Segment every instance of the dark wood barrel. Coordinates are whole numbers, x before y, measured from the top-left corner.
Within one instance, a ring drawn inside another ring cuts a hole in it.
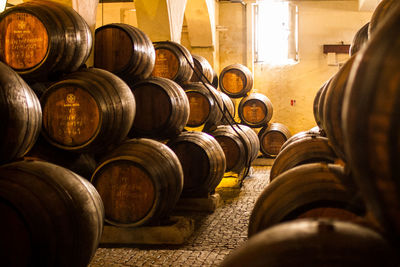
[[[101,199],[94,187],[86,180],[71,171],[57,165],[39,161],[21,161],[8,164],[0,167],[0,210],[1,214],[0,227],[1,237],[0,241],[2,266],[87,266],[95,252],[99,244],[103,229],[104,211]]]
[[[221,72],[219,76],[219,86],[220,90],[227,94],[229,96],[233,98],[237,98],[244,97],[248,93],[249,93],[253,86],[253,76],[251,71],[245,66],[241,64],[232,64],[225,67]]]
[[[368,35],[369,23],[368,21],[365,25],[360,28],[354,36],[351,44],[349,52],[350,56],[354,55],[356,53],[362,48],[364,44],[366,44],[368,40]]]
[[[199,82],[204,81],[202,82],[210,84],[215,87],[213,84],[214,73],[215,73],[211,65],[207,60],[207,59],[202,56],[198,55],[192,54],[192,56],[194,64],[194,71],[192,76],[190,80],[192,82]]]
[[[135,114],[135,99],[129,87],[125,82],[115,75],[105,70],[94,68],[89,68],[72,73],[60,81],[52,85],[45,91],[40,100],[42,105],[43,113],[43,124],[42,133],[48,142],[61,149],[79,152],[97,152],[105,149],[109,146],[120,143],[127,135],[132,125]]]
[[[233,127],[239,135],[241,135],[244,140],[248,139],[247,140],[248,145],[249,143],[250,161],[250,162],[254,161],[257,157],[259,152],[260,145],[258,137],[256,132],[251,128],[245,125],[241,124],[234,124]]]
[[[107,70],[119,76],[125,80],[139,80],[148,78],[153,70],[155,63],[155,50],[153,44],[149,38],[144,32],[137,28],[128,24],[120,23],[114,23],[110,24],[104,25],[96,29],[95,34],[94,61],[94,67]]]
[[[167,144],[177,155],[182,165],[184,176],[184,184],[182,192],[182,197],[204,197],[213,192],[222,179],[226,168],[226,160],[224,152],[220,145],[214,137],[204,132],[190,131],[181,133],[178,137],[170,140]]]
[[[343,119],[346,154],[358,185],[370,210],[383,227],[398,248],[400,248],[400,185],[399,181],[400,173],[400,138],[399,115],[400,85],[399,75],[400,63],[400,2],[392,8],[391,14],[373,35],[363,53],[358,55],[349,80],[346,89],[343,107]]]
[[[320,128],[317,126],[307,131],[302,131],[297,133],[293,135],[289,138],[286,141],[281,147],[279,152],[281,151],[290,144],[296,141],[303,139],[303,138],[312,137],[316,138],[317,137],[326,137],[322,135],[321,132]]]
[[[311,163],[298,166],[280,175],[264,188],[263,192],[259,196],[252,211],[249,222],[248,235],[249,237],[267,228],[284,221],[293,220],[297,218],[312,217],[323,217],[354,221],[360,220],[366,213],[363,201],[355,196],[355,190],[348,187],[342,182],[353,178],[346,175],[343,167],[335,164],[317,163]]]
[[[317,92],[314,98],[313,105],[313,113],[315,121],[318,127],[319,127],[322,129],[323,129],[323,125],[322,121],[323,119],[320,114],[322,114],[323,108],[323,102],[325,102],[321,99],[324,98],[326,93],[326,89],[330,82],[330,79],[323,84]]]
[[[169,41],[164,41],[160,42],[155,42],[154,45],[156,56],[155,61],[155,65],[151,75],[155,77],[162,77],[167,78],[173,80],[178,83],[181,84],[190,80],[193,74],[193,70],[192,68],[194,64],[192,56],[186,47],[178,43]]]
[[[170,138],[180,134],[188,122],[190,109],[188,98],[182,87],[172,80],[160,77],[152,77],[133,84],[128,83],[134,95],[136,103],[136,113],[129,137],[145,137],[162,140]]]
[[[212,84],[214,88],[218,89],[219,81],[218,75],[214,69],[213,68],[213,73]]]
[[[232,171],[233,172],[240,173],[251,161],[252,154],[251,153],[252,148],[249,139],[243,136],[242,137],[243,133],[239,133],[237,129],[228,125],[219,125],[215,130],[210,133],[218,142],[222,148],[224,152],[226,160],[226,172]]]
[[[368,33],[370,39],[374,33],[380,26],[392,10],[394,10],[399,1],[396,0],[382,0],[377,6],[374,11],[371,17],[370,22],[368,29]]]
[[[91,181],[99,193],[103,201],[105,209],[105,221],[114,225],[128,227],[133,227],[155,223],[159,222],[159,220],[164,219],[170,214],[181,194],[183,183],[183,174],[181,165],[177,157],[173,151],[163,143],[153,140],[145,138],[127,140],[104,157],[92,177]]]
[[[241,99],[238,108],[238,113],[242,123],[254,128],[262,127],[268,124],[272,117],[273,113],[273,107],[271,102],[268,97],[263,94],[259,93],[253,93]]]
[[[208,84],[204,85],[198,82],[197,83],[191,82],[193,83],[187,83],[182,86],[188,98],[189,102],[190,109],[189,118],[187,124],[188,127],[199,127],[205,124],[211,125],[215,125],[221,121],[223,113],[223,102],[222,98],[220,94],[215,88]]]
[[[0,111],[1,116],[0,137],[1,142],[0,149],[0,162],[2,163],[14,160],[23,156],[31,149],[39,135],[42,123],[42,112],[39,100],[35,94],[22,78],[14,71],[0,61],[0,85],[1,89],[0,96]]]
[[[260,150],[262,154],[268,157],[276,157],[279,153],[282,146],[291,136],[291,134],[287,126],[281,123],[272,123],[267,126],[265,126],[258,132],[258,137],[260,141]]]
[[[346,62],[332,78],[329,84],[326,89],[326,93],[324,102],[323,119],[323,128],[330,143],[337,156],[346,162],[346,158],[344,150],[344,141],[342,123],[342,108],[345,89],[349,78],[350,73],[355,57],[354,55]]]
[[[316,162],[320,162],[333,163],[337,158],[336,154],[332,148],[329,143],[328,138],[319,136],[314,134],[310,134],[304,136],[300,139],[296,141],[292,142],[283,148],[277,156],[271,168],[270,177],[271,181],[275,179],[278,175],[294,167],[300,165],[307,163]]]
[[[230,124],[234,123],[235,111],[235,105],[232,99],[226,94],[221,91],[217,91],[220,93],[223,103],[223,110],[224,108],[223,116],[221,122],[221,124]]]
[[[224,267],[240,267],[244,266],[261,267],[265,266],[274,267],[317,266],[332,266],[340,267],[367,266],[387,266],[393,267],[398,266],[398,262],[396,258],[396,254],[393,249],[384,237],[377,231],[368,227],[340,220],[332,220],[331,219],[305,219],[282,223],[259,233],[251,238],[240,247],[227,256],[219,266]]]
[[[0,16],[0,60],[7,64],[25,79],[34,80],[45,80],[56,73],[62,73],[75,71],[85,63],[92,49],[92,35],[89,27],[85,20],[75,11],[70,7],[51,1],[37,0],[39,1],[31,1],[17,5],[4,11]]]

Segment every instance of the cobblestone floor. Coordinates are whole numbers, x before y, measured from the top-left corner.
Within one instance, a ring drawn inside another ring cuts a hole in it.
[[[177,246],[138,246],[106,248],[104,247],[98,249],[89,266],[91,267],[100,266],[112,267],[121,266],[171,266],[175,267],[182,266],[194,267],[199,266],[218,266],[224,258],[227,255],[234,249],[242,245],[247,239],[247,230],[249,217],[255,202],[261,192],[268,182],[270,166],[253,166],[251,175],[245,178],[241,189],[221,189],[217,191],[221,196],[224,203],[211,214],[203,213],[185,213],[185,216],[189,216],[195,220],[195,231],[185,244]]]

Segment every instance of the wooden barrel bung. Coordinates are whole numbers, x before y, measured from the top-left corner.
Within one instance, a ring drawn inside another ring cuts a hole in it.
[[[355,197],[356,191],[352,188],[347,187],[343,181],[351,179],[345,172],[343,167],[335,164],[317,163],[311,163],[298,166],[280,175],[267,186],[264,189],[258,198],[250,216],[248,232],[249,237],[271,226],[284,221],[293,220],[297,218],[320,216],[351,221],[357,221],[366,214],[364,203],[361,199]]]
[[[272,117],[273,113],[273,107],[271,102],[268,97],[263,94],[259,93],[252,93],[241,100],[238,107],[238,113],[242,123],[254,128],[262,127],[268,124]]]
[[[0,209],[2,216],[0,222],[1,237],[0,241],[2,265],[7,266],[87,266],[95,252],[99,244],[103,229],[104,211],[101,199],[95,188],[87,181],[78,175],[60,166],[45,162],[37,161],[21,161],[0,166]]]
[[[155,49],[150,39],[144,32],[137,28],[128,24],[118,23],[113,23],[111,24],[104,25],[96,29],[95,34],[94,63],[95,67],[107,70],[119,76],[125,80],[139,80],[148,78],[153,70],[155,62]]]
[[[0,144],[0,162],[3,163],[22,157],[30,150],[35,143],[40,133],[42,122],[42,112],[39,100],[31,89],[19,75],[4,63],[0,62],[0,105],[1,109]]]
[[[71,74],[48,88],[41,98],[41,102],[43,111],[43,126],[42,133],[49,143],[57,147],[65,150],[76,151],[97,152],[122,141],[127,135],[132,125],[135,114],[135,99],[128,85],[115,75],[105,70],[93,68],[78,71]]]
[[[287,126],[281,123],[272,123],[267,126],[265,126],[259,131],[258,136],[260,143],[260,150],[265,156],[270,157],[276,157],[279,153],[282,146],[291,136],[291,134]]]
[[[331,219],[304,219],[282,223],[265,230],[255,235],[251,238],[242,246],[235,250],[223,260],[220,267],[236,267],[247,266],[260,267],[264,266],[279,267],[308,266],[340,266],[344,267],[361,266],[398,266],[396,253],[384,237],[378,232],[368,227],[340,220],[332,220]]]
[[[136,113],[132,128],[129,134],[130,137],[145,137],[157,139],[165,139],[173,137],[180,134],[186,125],[189,119],[189,113],[190,109],[188,97],[180,85],[170,79],[158,77],[152,77],[133,84],[130,87],[134,95],[136,103]]]
[[[169,41],[162,42],[155,42],[154,45],[156,55],[154,68],[152,72],[152,76],[157,77],[162,77],[170,79],[180,84],[189,81],[192,76],[193,72],[192,66],[194,65],[192,56],[187,48],[178,43]]]
[[[219,76],[219,88],[225,93],[229,96],[233,98],[237,98],[244,97],[252,89],[253,85],[253,77],[251,72],[246,66],[239,64],[233,64],[225,67],[221,72]]]
[[[226,160],[223,149],[214,137],[208,134],[203,132],[188,131],[182,133],[177,137],[170,140],[167,144],[177,155],[182,165],[184,176],[184,184],[182,192],[182,196],[187,197],[207,197],[212,192],[213,192],[222,179],[226,168]]]
[[[70,7],[51,1],[38,0],[20,4],[6,10],[0,15],[0,35],[2,36],[0,44],[0,59],[11,67],[25,79],[34,80],[46,80],[52,75],[59,73],[75,71],[85,63],[91,51],[92,45],[92,34],[85,20],[75,11]]]
[[[129,227],[133,227],[155,223],[168,216],[171,211],[174,207],[181,194],[183,183],[183,175],[182,168],[178,159],[172,150],[162,143],[154,140],[144,138],[127,140],[104,157],[92,177],[91,181],[98,191],[103,201],[105,209],[105,220],[113,225]]]

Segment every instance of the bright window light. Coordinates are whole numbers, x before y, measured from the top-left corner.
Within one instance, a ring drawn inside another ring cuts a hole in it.
[[[298,57],[293,55],[293,54],[297,55],[297,46],[292,42],[296,42],[297,18],[297,10],[293,11],[293,7],[287,2],[270,0],[266,0],[258,3],[255,7],[255,49],[256,61],[273,65],[281,65],[294,63]]]

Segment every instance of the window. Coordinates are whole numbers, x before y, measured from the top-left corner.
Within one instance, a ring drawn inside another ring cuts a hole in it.
[[[255,62],[264,63],[275,65],[293,64],[298,60],[297,29],[298,11],[296,6],[288,2],[273,0],[263,0],[254,5],[255,22],[254,23],[255,28],[254,32],[255,56]]]

